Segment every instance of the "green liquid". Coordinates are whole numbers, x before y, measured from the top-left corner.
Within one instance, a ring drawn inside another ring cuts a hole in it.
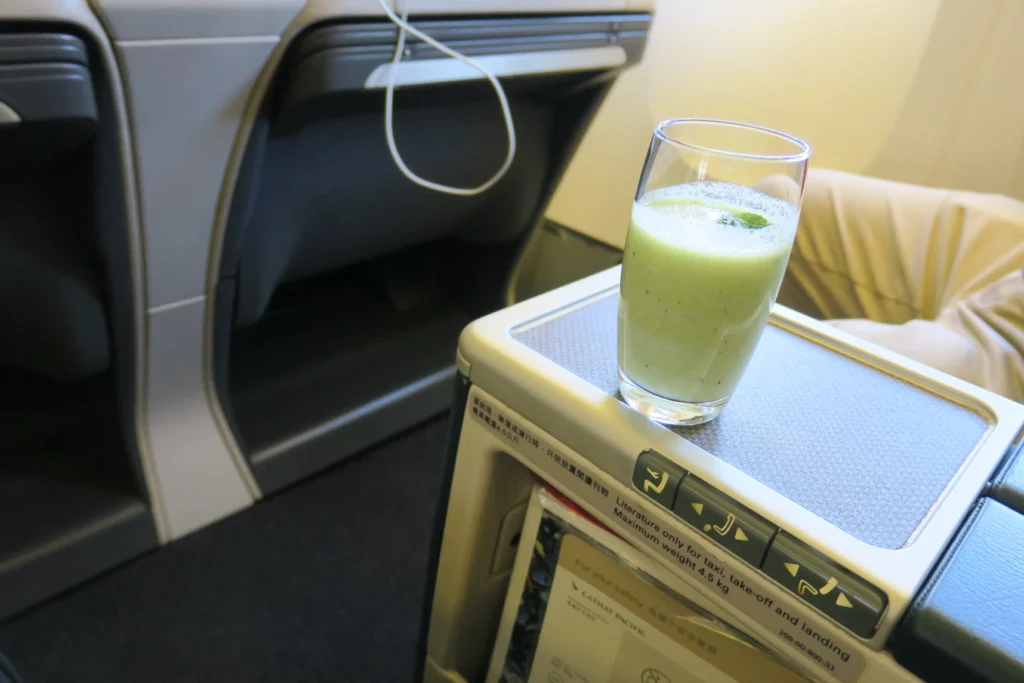
[[[701,403],[727,399],[735,389],[757,345],[781,284],[795,235],[798,212],[794,206],[745,187],[726,183],[709,182],[683,185],[650,192],[635,204],[625,247],[620,289],[618,366],[631,381],[650,392],[672,400]]]

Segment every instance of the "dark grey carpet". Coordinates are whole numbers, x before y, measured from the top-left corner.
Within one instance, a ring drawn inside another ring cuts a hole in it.
[[[447,419],[439,417],[327,472],[270,498],[245,511],[164,548],[0,626],[0,648],[17,666],[28,683],[115,683],[384,682],[412,681],[433,516],[440,483]]]

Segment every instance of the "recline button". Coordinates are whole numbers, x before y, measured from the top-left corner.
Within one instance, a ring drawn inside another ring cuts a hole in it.
[[[678,491],[673,509],[674,514],[752,566],[759,567],[770,542],[778,528],[691,473],[684,480]]]
[[[841,568],[812,548],[781,530],[777,535],[769,550],[762,569],[766,574],[840,624],[859,636],[867,638],[872,635],[887,603],[885,595],[856,576]]]

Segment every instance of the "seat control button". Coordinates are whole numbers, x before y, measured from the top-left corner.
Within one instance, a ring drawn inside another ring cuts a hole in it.
[[[683,481],[677,493],[673,510],[674,514],[752,566],[759,567],[771,540],[777,529],[774,525],[696,476],[689,474]]]
[[[885,594],[836,564],[812,548],[783,531],[778,533],[769,550],[762,569],[770,577],[858,636],[866,638],[871,637],[887,603]]]
[[[656,451],[648,448],[638,456],[634,469],[633,478],[633,486],[642,493],[667,509],[671,510],[679,484],[686,475],[686,470]]]

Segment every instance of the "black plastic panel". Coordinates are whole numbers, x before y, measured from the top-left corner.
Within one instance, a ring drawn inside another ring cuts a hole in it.
[[[0,65],[24,64],[50,62],[73,63],[88,65],[87,50],[83,40],[71,35],[58,33],[20,33],[18,34],[0,35]]]
[[[0,548],[0,620],[10,616],[38,602],[54,596],[158,546],[152,515],[146,504],[137,495],[109,491],[80,482],[65,482],[63,486],[49,486],[44,495],[13,511],[8,501],[3,501],[3,513],[17,516],[1,526],[6,532],[11,524],[16,523],[21,533],[13,537],[5,536]]]
[[[447,409],[458,334],[473,319],[440,291],[430,291],[429,280],[415,279],[403,284],[393,278],[382,280],[367,272],[375,269],[356,269],[298,291],[285,290],[262,322],[236,335],[229,383],[233,415],[255,475],[263,491],[279,489]],[[394,267],[409,264],[406,259],[394,263]]]
[[[1011,453],[1004,467],[993,481],[991,496],[1007,506],[1024,515],[1024,445],[1017,447],[1015,451]]]
[[[89,380],[67,381],[45,380],[30,374],[0,368],[0,619],[43,600],[158,545],[154,522],[144,494],[131,466],[136,453],[124,445],[114,390],[115,381],[109,372]]]
[[[609,35],[646,34],[652,24],[649,14],[607,14],[609,15],[522,17],[473,19],[436,19],[411,22],[414,26],[443,43],[468,39],[496,41],[526,37],[535,38],[592,34]],[[293,46],[292,58],[298,61],[318,51],[342,47],[394,45],[398,32],[395,26],[389,22],[366,22],[328,25],[314,29]],[[415,49],[419,46],[432,50],[410,35],[408,39],[410,48]]]
[[[450,385],[456,371],[454,365],[360,406],[357,410],[341,415],[322,425],[322,431],[293,445],[287,442],[279,444],[279,450],[256,453],[250,463],[262,491],[269,492],[283,488],[416,425],[447,410],[451,399]]]
[[[60,119],[77,119],[95,122],[98,116],[84,43],[75,37],[59,34],[18,34],[8,36],[0,35],[0,100],[12,109],[26,122]]]
[[[642,55],[650,20],[648,15],[612,15],[601,17],[571,17],[430,21],[414,22],[415,26],[467,56],[493,55],[593,48],[616,45],[623,49],[628,63],[638,62]],[[324,96],[362,89],[368,76],[378,67],[391,61],[398,31],[389,23],[335,25],[318,28],[299,38],[291,49],[278,114],[283,116]],[[410,36],[405,61],[444,58],[434,48]]]
[[[111,79],[89,39],[55,31],[53,27],[23,23],[0,36],[0,98],[21,117],[19,121],[0,126],[0,327],[6,332],[0,336],[0,618],[42,601],[157,546],[158,541],[137,450],[135,417],[135,333],[130,241],[124,182],[121,126]]]
[[[91,138],[97,129],[99,117],[92,74],[89,69],[87,48],[79,38],[64,34],[35,33],[0,35],[0,102],[5,112],[13,112],[14,117],[0,117],[0,150],[4,151],[0,163],[0,174],[38,168],[76,150]]]
[[[76,64],[32,64],[28,65],[0,66],[0,99],[20,116],[23,122],[44,121],[56,119],[81,119],[95,122],[97,115],[89,72],[86,67]]]
[[[423,602],[416,656],[416,673],[413,681],[424,681],[424,670],[426,662],[430,620],[432,612],[439,563],[442,547],[444,530],[457,456],[458,447],[469,394],[472,384],[466,376],[460,372],[456,374],[454,395],[451,405],[451,411],[440,493],[437,508],[434,514],[433,528]]]
[[[906,668],[929,683],[964,683],[970,681],[989,683],[1018,683],[1024,680],[1024,521],[1023,516],[994,500],[982,500],[896,631],[890,643],[893,655]]]

